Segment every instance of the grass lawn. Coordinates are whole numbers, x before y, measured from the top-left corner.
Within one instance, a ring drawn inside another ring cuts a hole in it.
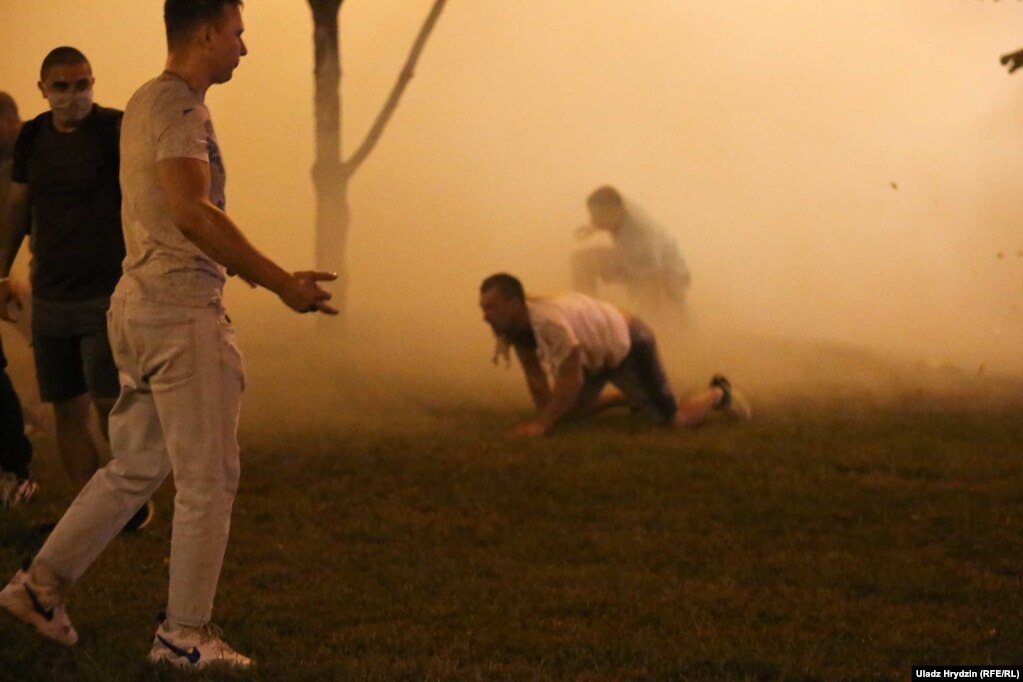
[[[215,615],[232,645],[259,660],[255,674],[197,676],[189,679],[349,680],[905,680],[913,665],[1023,662],[1023,469],[1023,411],[1018,402],[981,408],[943,399],[879,403],[852,397],[819,406],[768,403],[748,425],[716,421],[691,432],[673,433],[618,413],[569,427],[551,437],[522,443],[499,436],[517,408],[437,399],[389,411],[339,416],[336,429],[274,418],[268,406],[249,414],[243,433],[243,477]],[[0,618],[0,680],[161,680],[178,678],[143,662],[165,594],[172,488],[168,483],[157,496],[159,518],[140,536],[118,538],[72,591],[69,610],[82,639],[72,651],[42,641],[10,618]],[[0,516],[0,571],[10,575],[43,539],[33,528],[60,515],[71,493],[52,483],[38,503]],[[59,479],[50,441],[39,441],[42,479]]]

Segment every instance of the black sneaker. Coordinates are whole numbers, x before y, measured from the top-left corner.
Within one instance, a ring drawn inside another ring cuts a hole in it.
[[[134,515],[126,524],[122,530],[122,533],[131,533],[140,531],[149,525],[155,516],[155,507],[152,501],[147,501]]]

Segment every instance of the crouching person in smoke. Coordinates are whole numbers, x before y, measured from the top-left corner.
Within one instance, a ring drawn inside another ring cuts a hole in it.
[[[585,240],[598,233],[607,233],[611,239],[611,245],[587,246],[573,253],[571,265],[574,290],[596,296],[599,285],[623,285],[635,302],[653,310],[683,306],[690,283],[690,274],[675,236],[651,219],[640,207],[627,200],[613,187],[603,186],[590,193],[586,203],[591,222],[576,230],[576,239]]]
[[[480,308],[498,339],[495,363],[515,349],[537,412],[535,417],[511,429],[512,436],[542,436],[565,418],[587,416],[616,405],[629,405],[634,411],[651,410],[666,424],[676,426],[697,426],[715,409],[743,418],[751,417],[751,407],[723,375],[714,375],[708,387],[686,397],[681,403],[676,401],[663,370],[653,332],[643,321],[606,303],[578,293],[549,298],[527,297],[518,278],[501,272],[484,279],[480,289]],[[617,392],[602,392],[608,382],[619,388]]]

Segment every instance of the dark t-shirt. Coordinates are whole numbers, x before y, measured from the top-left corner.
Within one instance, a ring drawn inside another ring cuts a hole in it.
[[[31,241],[33,256],[31,277],[34,297],[47,301],[77,301],[110,296],[118,280],[125,252],[121,223],[121,194],[119,184],[119,134],[122,111],[97,106],[77,130],[69,133],[58,132],[52,125],[52,113],[46,112],[24,125],[16,141],[11,175],[12,181],[28,185],[28,198],[32,211]]]

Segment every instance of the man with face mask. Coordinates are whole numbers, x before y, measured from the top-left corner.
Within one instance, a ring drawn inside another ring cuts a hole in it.
[[[121,194],[119,186],[119,134],[122,112],[93,104],[93,74],[88,60],[78,49],[64,46],[52,50],[43,61],[38,86],[51,110],[24,124],[15,142],[4,228],[0,237],[0,318],[13,322],[22,303],[12,288],[8,275],[26,235],[31,239],[32,333],[37,377],[42,400],[54,404],[58,450],[67,473],[77,487],[83,486],[98,468],[100,449],[89,429],[93,405],[99,416],[101,433],[106,437],[108,416],[119,393],[119,382],[107,335],[106,316],[110,296],[119,278],[125,250],[121,227]],[[143,528],[152,517],[152,505],[146,504],[126,528]]]

